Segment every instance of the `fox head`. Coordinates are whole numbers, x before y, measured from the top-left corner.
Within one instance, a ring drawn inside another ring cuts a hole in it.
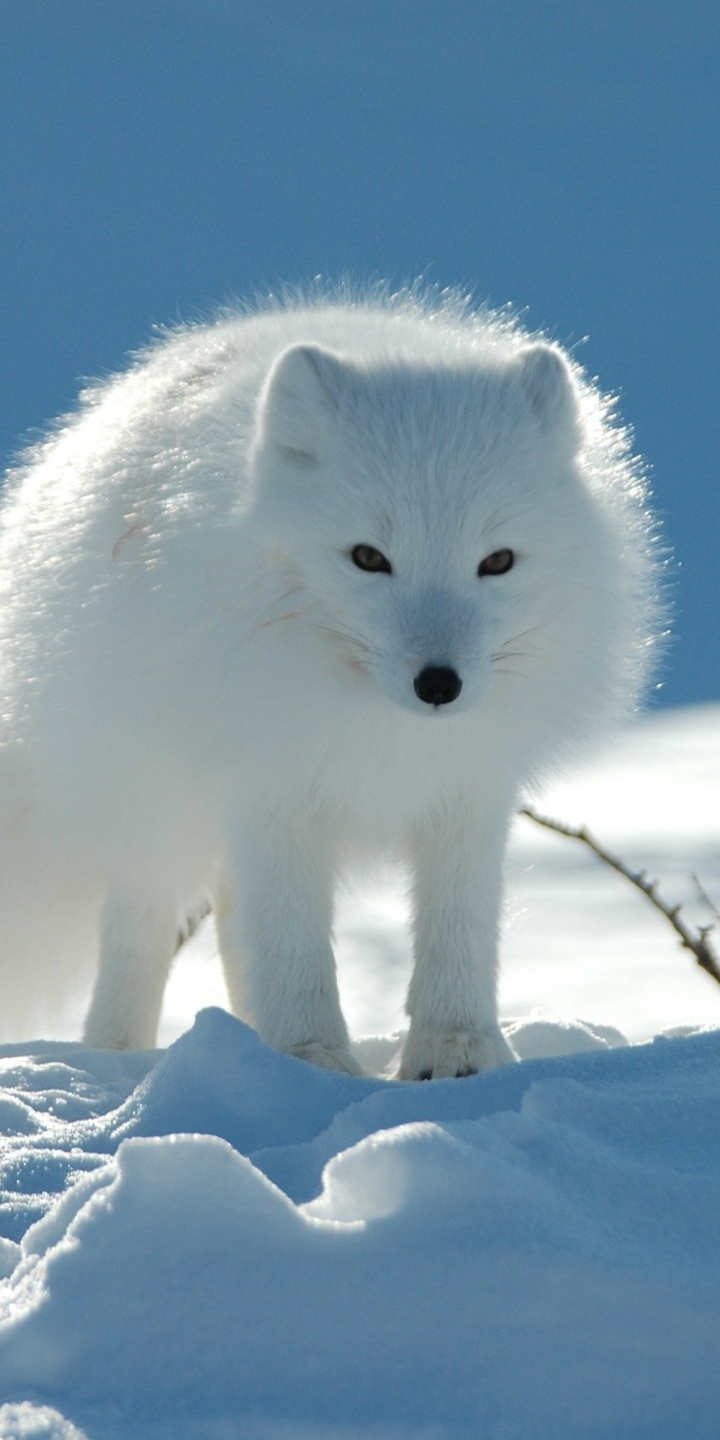
[[[602,669],[602,637],[594,616],[593,588],[606,585],[610,536],[577,461],[583,442],[580,393],[571,368],[558,347],[528,341],[428,363],[402,355],[357,362],[312,344],[293,345],[277,358],[260,397],[252,458],[254,493],[249,519],[293,564],[337,653],[391,702],[417,714],[450,716],[476,706],[491,686],[525,679],[528,704],[533,702],[532,686],[552,687],[563,666]]]

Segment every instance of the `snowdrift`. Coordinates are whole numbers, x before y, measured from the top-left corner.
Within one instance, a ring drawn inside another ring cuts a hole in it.
[[[582,1026],[573,1033],[586,1052],[534,1060],[460,1081],[405,1084],[322,1072],[265,1047],[253,1032],[221,1010],[207,1010],[165,1054],[108,1054],[61,1042],[3,1048],[0,1062],[2,1147],[0,1351],[0,1435],[7,1440],[332,1440],[679,1440],[717,1440],[720,1394],[716,1334],[720,1316],[720,1032],[622,1047]],[[569,1048],[568,1028],[556,1027],[557,1048]]]

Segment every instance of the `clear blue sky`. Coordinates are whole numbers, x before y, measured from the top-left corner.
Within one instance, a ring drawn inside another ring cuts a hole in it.
[[[8,457],[20,439],[73,402],[78,378],[115,369],[156,323],[189,318],[252,288],[317,275],[414,277],[467,286],[496,305],[510,301],[566,343],[581,342],[579,357],[607,388],[622,392],[622,409],[653,469],[655,495],[677,558],[671,580],[677,619],[660,699],[673,703],[720,696],[719,594],[720,318],[720,5],[714,0],[356,0],[2,0],[0,7],[0,451]]]

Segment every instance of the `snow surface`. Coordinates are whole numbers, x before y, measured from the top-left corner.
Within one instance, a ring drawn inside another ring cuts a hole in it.
[[[718,1025],[720,990],[700,973],[645,902],[572,843],[545,836],[523,821],[511,866],[527,910],[506,935],[506,1032],[523,1063],[459,1081],[400,1083],[381,1077],[398,1047],[399,997],[406,964],[401,893],[388,887],[345,902],[339,921],[345,1007],[355,1028],[377,1032],[356,1047],[371,1075],[366,1080],[322,1071],[268,1049],[249,1028],[218,1008],[205,1009],[165,1053],[99,1052],[70,1041],[47,1040],[0,1049],[0,1351],[0,1440],[542,1440],[717,1440],[720,1400],[717,1331],[720,1320],[720,1030],[627,1045],[661,1024]],[[652,716],[632,728],[610,757],[543,801],[543,809],[589,823],[633,862],[658,871],[669,897],[692,897],[692,870],[717,897],[719,877],[720,706]],[[200,979],[213,979],[211,927],[183,955],[164,1023],[181,1028],[193,998],[187,974],[194,949]],[[388,914],[397,926],[378,946],[389,960],[384,972],[370,944]],[[562,1021],[540,1012],[542,1006],[594,1020]]]

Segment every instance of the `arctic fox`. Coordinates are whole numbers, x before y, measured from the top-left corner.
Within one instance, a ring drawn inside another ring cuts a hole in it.
[[[13,1036],[42,1020],[98,966],[83,1038],[97,1047],[152,1047],[179,924],[204,900],[213,906],[230,1003],[270,1044],[322,1066],[357,1073],[339,1003],[331,938],[335,877],[372,856],[402,858],[413,876],[415,966],[407,1000],[410,1027],[399,1074],[405,1078],[463,1076],[512,1059],[496,1018],[497,941],[504,845],[518,796],[625,707],[645,672],[655,626],[653,541],[641,475],[608,403],[557,345],[529,334],[507,315],[474,310],[455,297],[338,293],[276,303],[179,330],[140,355],[127,373],[87,391],[80,407],[9,477],[0,533],[0,1016]]]

